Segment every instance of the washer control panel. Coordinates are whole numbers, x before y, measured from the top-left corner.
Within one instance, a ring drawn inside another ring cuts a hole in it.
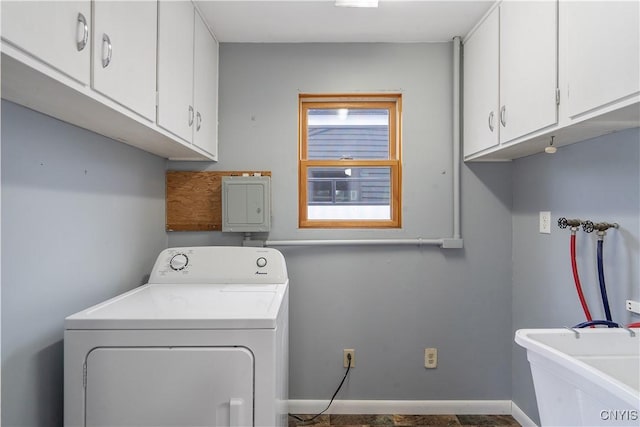
[[[286,282],[288,277],[284,258],[280,252],[271,248],[239,247],[188,247],[184,248],[169,248],[160,253],[150,276],[149,283],[198,283],[235,284],[239,283],[248,284],[278,284]]]

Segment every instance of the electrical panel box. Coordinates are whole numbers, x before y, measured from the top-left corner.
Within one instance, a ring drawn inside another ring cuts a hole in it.
[[[222,232],[270,232],[271,215],[270,202],[270,176],[225,176],[222,180]]]

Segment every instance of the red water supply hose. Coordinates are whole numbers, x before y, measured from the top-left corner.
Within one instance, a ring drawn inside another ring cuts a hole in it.
[[[587,321],[592,321],[592,317],[590,313],[583,293],[582,288],[579,277],[578,272],[576,260],[576,236],[575,231],[572,230],[571,239],[571,261],[574,280],[579,298],[581,304],[586,317]]]
[[[632,323],[627,325],[627,328],[640,328],[640,322],[635,322],[637,323]]]

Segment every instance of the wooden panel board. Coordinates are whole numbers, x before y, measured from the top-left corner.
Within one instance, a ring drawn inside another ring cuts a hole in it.
[[[222,176],[241,176],[245,174],[253,175],[258,173],[263,176],[271,176],[271,171],[167,171],[166,176],[166,231],[210,231],[221,230],[222,222]]]

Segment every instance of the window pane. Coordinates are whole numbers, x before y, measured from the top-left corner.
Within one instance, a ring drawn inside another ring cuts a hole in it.
[[[353,167],[343,168],[309,167],[307,176],[308,193],[307,207],[308,219],[323,220],[362,220],[366,219],[387,220],[391,219],[391,206],[390,202],[391,184],[391,167]]]
[[[389,159],[389,111],[385,109],[353,109],[336,108],[332,109],[309,109],[307,119],[308,130],[307,143],[307,158],[311,160],[344,159]]]

